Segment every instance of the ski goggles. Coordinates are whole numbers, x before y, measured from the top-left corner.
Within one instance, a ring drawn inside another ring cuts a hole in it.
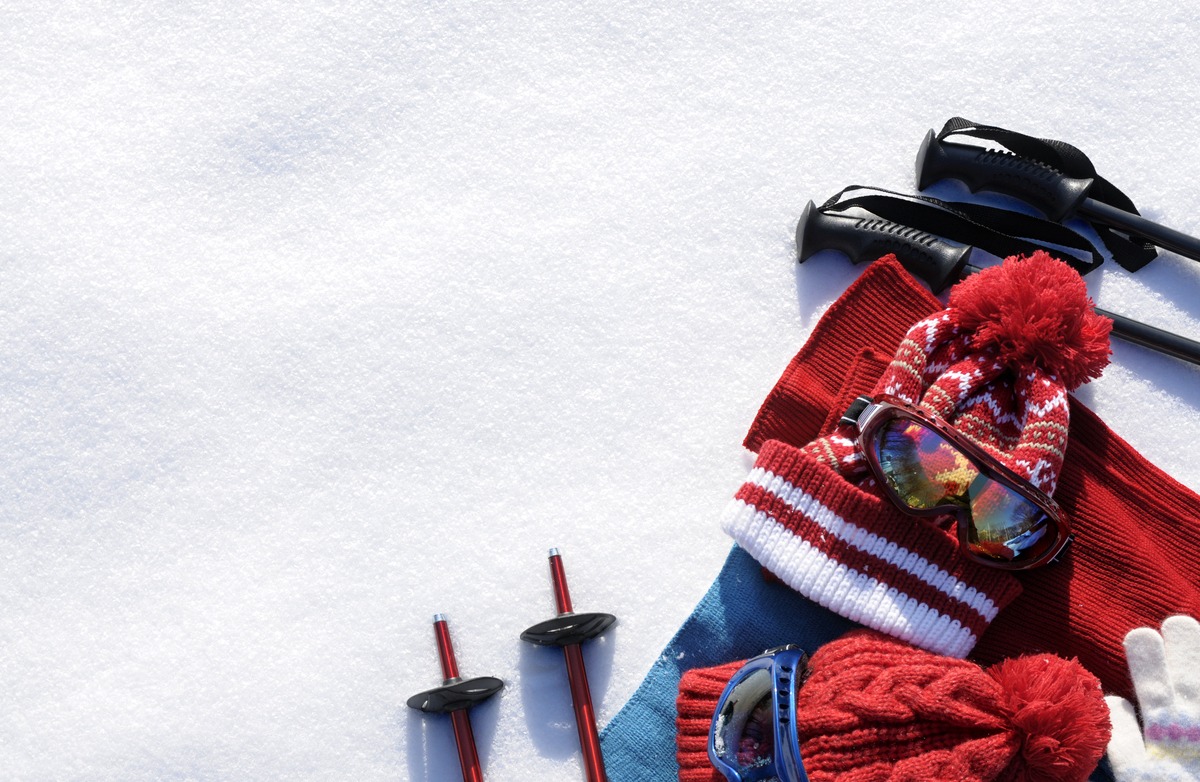
[[[789,645],[769,650],[750,660],[732,677],[720,697],[709,734],[708,753],[711,763],[731,782],[808,782],[801,759],[798,735],[793,727],[797,692],[808,676],[808,657],[798,646]]]
[[[972,560],[991,567],[1015,570],[1036,568],[1054,560],[1071,540],[1069,523],[1055,502],[953,427],[924,410],[898,399],[884,396],[877,400],[860,396],[840,421],[858,428],[858,445],[871,469],[891,499],[902,511],[919,516],[955,516],[959,545]]]

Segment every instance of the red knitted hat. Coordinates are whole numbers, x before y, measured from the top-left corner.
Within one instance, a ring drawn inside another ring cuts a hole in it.
[[[811,675],[798,693],[795,720],[805,771],[812,782],[1084,782],[1099,762],[1110,736],[1109,717],[1099,682],[1076,661],[1045,654],[1007,660],[985,670],[970,662],[934,655],[873,631],[858,629],[823,647],[811,657]],[[722,782],[722,776],[711,767],[706,751],[708,732],[722,689],[742,663],[685,672],[677,701],[678,755],[681,782]]]
[[[902,514],[870,481],[859,484],[868,471],[851,429],[840,429],[801,448],[774,440],[763,444],[754,468],[721,521],[724,529],[766,568],[806,597],[848,618],[938,653],[964,658],[1000,610],[1020,593],[1019,583],[1010,574],[972,561],[960,549],[954,535]],[[950,294],[950,307],[913,325],[874,388],[874,395],[889,394],[919,405],[952,424],[1010,468],[1048,494],[1052,492],[1064,458],[1068,422],[1068,389],[1099,373],[1107,363],[1111,322],[1094,314],[1082,278],[1067,265],[1040,251],[1027,259],[1012,258],[957,285]]]
[[[951,290],[948,308],[915,324],[904,338],[891,364],[879,379],[872,395],[892,395],[918,405],[946,420],[1048,496],[1054,492],[1066,450],[1069,418],[1067,393],[1100,374],[1109,361],[1111,320],[1095,314],[1082,277],[1066,264],[1041,251],[1027,258],[1013,258],[965,279]],[[856,455],[851,432],[840,431],[809,450],[843,474],[851,477],[862,471],[861,453]]]

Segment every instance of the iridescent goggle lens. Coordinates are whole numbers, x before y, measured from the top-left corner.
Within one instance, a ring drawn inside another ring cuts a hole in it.
[[[745,676],[718,710],[713,731],[714,745],[721,758],[744,775],[756,771],[774,778],[774,726],[773,677],[769,667],[761,667]]]
[[[945,509],[967,522],[967,544],[973,553],[984,558],[1016,565],[1043,557],[1060,541],[1056,523],[1040,506],[1008,486],[990,477],[971,456],[921,422],[897,416],[883,423],[875,438],[875,455],[887,486],[900,501],[915,510],[931,511]]]

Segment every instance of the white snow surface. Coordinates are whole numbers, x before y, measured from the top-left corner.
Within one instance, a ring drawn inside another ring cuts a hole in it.
[[[1077,144],[1157,222],[1200,235],[1200,160],[1194,123],[1200,83],[1196,9],[1148,2],[649,3],[235,2],[15,3],[7,5],[0,32],[0,424],[6,444],[0,472],[0,772],[2,780],[457,780],[449,721],[422,718],[405,699],[441,682],[430,617],[446,612],[464,675],[504,678],[505,692],[471,714],[488,780],[581,779],[573,720],[561,661],[518,641],[523,628],[554,615],[545,554],[561,547],[577,610],[616,613],[619,625],[585,649],[600,725],[617,713],[716,574],[730,544],[715,522],[752,460],[739,444],[759,404],[823,311],[862,270],[831,251],[797,267],[792,233],[803,205],[859,182],[912,193],[914,155],[924,133],[955,114]],[[1200,369],[1118,342],[1110,369],[1080,394],[1119,434],[1187,486],[1200,490]],[[1200,339],[1200,265],[1168,252],[1136,275],[1109,264],[1087,279],[1098,305]],[[938,195],[968,198],[961,183],[942,183]]]

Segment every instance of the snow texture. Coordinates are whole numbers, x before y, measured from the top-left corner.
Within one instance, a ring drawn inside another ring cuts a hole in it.
[[[440,682],[430,617],[446,612],[464,674],[501,676],[508,688],[471,715],[488,780],[580,779],[574,724],[560,656],[519,642],[521,630],[554,614],[545,553],[561,547],[577,609],[616,613],[620,624],[585,650],[600,724],[615,715],[717,572],[729,545],[715,519],[751,462],[739,443],[760,402],[824,309],[861,270],[831,251],[797,267],[792,234],[802,206],[856,182],[911,192],[915,152],[924,133],[955,114],[1077,144],[1156,221],[1200,235],[1197,10],[1185,3],[848,3],[266,2],[16,3],[8,3],[0,29],[0,417],[6,448],[0,471],[0,778],[15,780],[457,780],[450,724],[407,709],[405,699]],[[1200,370],[1138,347],[1116,343],[1114,364],[1080,396],[1140,451],[1191,488],[1200,490]],[[1110,264],[1087,280],[1100,306],[1200,339],[1200,265],[1168,253],[1134,276]],[[961,183],[941,182],[934,194],[965,199]]]

